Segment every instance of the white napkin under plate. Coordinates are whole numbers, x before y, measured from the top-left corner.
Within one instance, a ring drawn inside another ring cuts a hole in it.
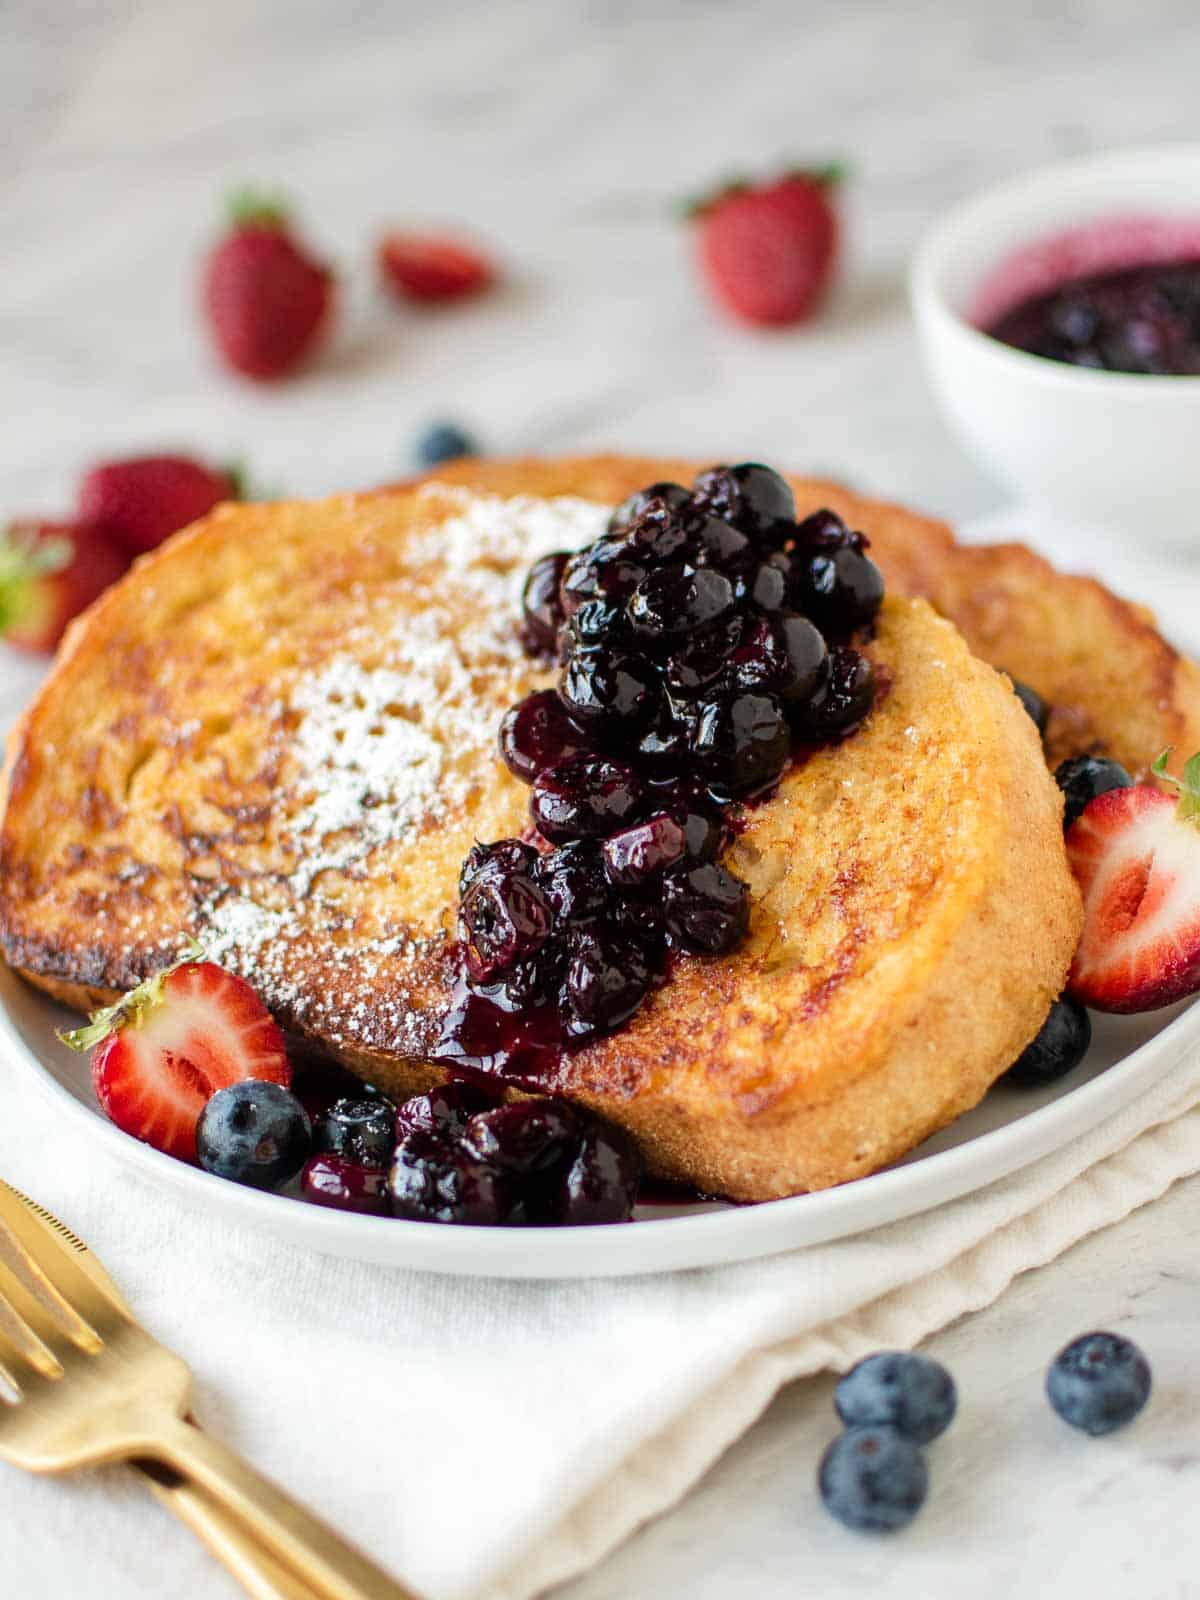
[[[212,1219],[140,1180],[58,1120],[10,1061],[0,1058],[4,1114],[0,1172],[45,1203],[97,1250],[146,1324],[194,1367],[199,1417],[431,1600],[524,1600],[594,1563],[647,1518],[671,1505],[763,1410],[783,1382],[824,1369],[841,1369],[874,1347],[908,1345],[996,1298],[1011,1280],[1159,1195],[1178,1178],[1200,1170],[1200,1055],[1191,1055],[1139,1100],[1077,1142],[1008,1179],[932,1213],[860,1237],[740,1266],[629,1280],[529,1283],[442,1278],[324,1258]],[[227,1600],[236,1590],[188,1534],[170,1523],[131,1475],[118,1469],[61,1480],[37,1480],[0,1464],[1,1590],[27,1600],[77,1593],[117,1600]],[[1143,569],[1136,594],[1174,617],[1179,575],[1157,590]],[[15,710],[29,684],[0,666],[0,716]],[[989,536],[1030,536],[1030,519],[1011,514],[989,526]],[[796,1595],[823,1593],[819,1571],[797,1572]],[[1064,565],[1091,566],[1087,554],[1052,547]]]

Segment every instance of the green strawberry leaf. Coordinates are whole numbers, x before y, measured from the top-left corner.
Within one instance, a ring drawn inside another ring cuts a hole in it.
[[[116,1003],[91,1014],[87,1025],[73,1030],[57,1030],[57,1038],[71,1049],[82,1053],[90,1050],[112,1034],[131,1024],[137,1026],[162,1003],[162,990],[166,978],[180,967],[205,959],[205,951],[198,941],[189,937],[184,955],[180,959],[139,984]]]
[[[230,219],[235,228],[264,228],[282,230],[289,225],[289,206],[281,194],[256,189],[252,186],[242,186],[233,191],[228,197],[227,208]]]
[[[1180,797],[1176,814],[1179,819],[1200,828],[1200,752],[1194,755],[1185,763],[1182,779],[1177,778],[1166,770],[1168,762],[1173,752],[1173,747],[1168,747],[1154,761],[1150,770],[1155,777],[1176,790]]]
[[[38,540],[16,524],[0,533],[0,635],[25,622],[38,611],[38,580],[63,570],[74,559],[74,545],[70,537],[62,536]]]

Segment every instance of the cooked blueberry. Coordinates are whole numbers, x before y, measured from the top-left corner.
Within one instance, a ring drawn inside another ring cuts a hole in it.
[[[1082,295],[1066,295],[1051,309],[1048,321],[1053,333],[1068,344],[1080,346],[1090,344],[1100,329],[1100,317],[1095,305]]]
[[[734,592],[729,580],[723,573],[708,567],[694,567],[688,564],[669,564],[648,574],[629,597],[627,612],[634,631],[651,645],[677,638],[714,623],[730,614],[734,607]]]
[[[752,536],[774,536],[782,525],[794,521],[795,509],[794,497],[786,481],[770,468],[757,463],[742,463],[734,466],[717,467],[699,475],[695,481],[694,496],[698,504]]]
[[[657,714],[639,740],[636,753],[640,767],[650,776],[675,776],[682,766],[690,762],[690,755],[699,719],[699,706],[685,698],[667,693],[663,695]]]
[[[219,1090],[209,1099],[197,1122],[196,1141],[199,1164],[210,1173],[251,1187],[274,1189],[296,1174],[307,1159],[311,1148],[311,1123],[302,1105],[289,1089],[270,1081],[250,1079]]]
[[[643,657],[598,647],[579,650],[568,659],[563,670],[558,692],[565,707],[572,716],[588,725],[603,723],[631,732],[647,724],[653,717],[659,698],[659,675]]]
[[[1070,828],[1093,798],[1112,789],[1130,787],[1133,779],[1118,762],[1095,756],[1083,755],[1066,760],[1059,765],[1054,774],[1055,780],[1064,794],[1064,828]]]
[[[852,1427],[832,1441],[821,1458],[818,1471],[818,1485],[822,1502],[834,1517],[855,1531],[891,1532],[909,1524],[922,1507],[928,1493],[928,1471],[920,1448],[896,1429],[884,1426]]]
[[[625,532],[639,519],[654,502],[662,502],[669,512],[677,513],[685,510],[692,504],[691,492],[679,484],[664,481],[655,483],[635,492],[617,507],[610,518],[609,527],[610,534]]]
[[[460,871],[459,894],[464,894],[472,882],[482,873],[499,874],[530,871],[537,859],[537,850],[520,840],[509,838],[490,843],[475,843],[469,852]]]
[[[697,694],[722,674],[743,636],[743,618],[734,614],[707,628],[697,630],[678,642],[664,663],[663,673],[668,689],[679,695],[686,697]]]
[[[417,1131],[405,1135],[396,1147],[395,1157],[387,1178],[391,1210],[396,1217],[433,1222],[474,1225],[495,1225],[505,1222],[513,1206],[512,1179],[489,1164],[477,1160],[458,1144],[439,1134]]]
[[[748,930],[750,909],[749,886],[717,862],[708,862],[670,873],[663,883],[663,913],[668,931],[682,948],[697,953],[717,955],[730,951],[740,943]]]
[[[660,901],[655,895],[641,896],[631,892],[612,896],[606,911],[604,922],[609,931],[620,941],[638,950],[654,968],[659,967],[664,952],[665,930]]]
[[[731,575],[738,572],[745,572],[755,564],[755,547],[748,535],[718,517],[700,514],[694,517],[687,525],[697,548],[697,560],[699,564],[711,566]]]
[[[1013,691],[1041,735],[1045,733],[1049,715],[1049,709],[1040,695],[1028,685],[1010,676]]]
[[[851,546],[830,551],[818,550],[796,568],[795,604],[826,633],[845,635],[874,620],[884,597],[884,580],[879,568],[864,554]]]
[[[830,509],[826,508],[815,511],[797,525],[795,535],[797,550],[802,553],[815,550],[834,551],[845,548],[861,551],[867,547],[867,542],[863,534],[850,530],[842,518]]]
[[[549,937],[553,920],[549,904],[529,873],[521,872],[495,872],[486,870],[477,875],[460,901],[459,924],[469,972],[473,978],[485,980],[532,956]]]
[[[567,660],[578,650],[601,644],[613,645],[620,643],[622,635],[626,630],[624,603],[606,598],[594,598],[580,604],[559,634],[560,659]]]
[[[667,809],[682,829],[686,856],[695,862],[713,858],[720,850],[724,834],[724,827],[718,811],[714,805],[701,799],[699,795],[685,790],[673,797]]]
[[[565,951],[561,940],[552,935],[533,955],[519,959],[479,987],[506,1011],[512,1012],[548,1003],[554,998],[561,982]]]
[[[569,949],[563,993],[563,1002],[568,1036],[581,1041],[611,1031],[625,1021],[640,1005],[650,985],[650,971],[641,950],[597,925],[569,934]]]
[[[341,1210],[386,1216],[390,1209],[387,1179],[387,1165],[367,1165],[337,1154],[322,1152],[312,1156],[304,1166],[300,1181],[302,1198],[320,1205]],[[391,1149],[389,1145],[388,1164],[391,1159]]]
[[[451,1080],[420,1095],[411,1097],[397,1106],[395,1113],[396,1137],[400,1139],[413,1132],[454,1134],[463,1128],[471,1116],[496,1106],[502,1100],[500,1091],[488,1085],[466,1080]]]
[[[778,780],[789,760],[791,745],[789,725],[779,699],[769,694],[730,691],[705,702],[701,707],[693,745],[694,756],[712,780],[735,797],[754,795]]]
[[[939,1363],[920,1354],[886,1350],[863,1359],[839,1380],[833,1399],[838,1416],[847,1427],[884,1425],[894,1427],[919,1446],[927,1444],[944,1432],[954,1418],[957,1406],[957,1391],[952,1375]]]
[[[539,773],[533,788],[531,810],[536,825],[545,838],[556,844],[579,838],[603,837],[633,818],[643,799],[643,785],[633,770],[624,764],[599,758],[577,758]]]
[[[535,879],[552,909],[557,927],[580,925],[602,915],[607,905],[609,890],[599,843],[589,839],[579,839],[563,845],[541,856],[534,871]]]
[[[643,1170],[641,1160],[631,1142],[615,1129],[594,1123],[585,1130],[577,1155],[544,1199],[545,1220],[568,1226],[578,1226],[629,1221],[632,1215]]]
[[[1150,1367],[1144,1355],[1132,1341],[1108,1332],[1092,1332],[1073,1341],[1060,1351],[1047,1372],[1046,1391],[1052,1408],[1069,1424],[1093,1436],[1105,1435],[1129,1423],[1141,1412],[1149,1397],[1152,1384]]]
[[[390,1161],[395,1139],[395,1113],[390,1103],[382,1100],[343,1098],[334,1103],[314,1125],[313,1145],[317,1151],[332,1154],[360,1164],[383,1166]]]
[[[508,711],[502,720],[499,738],[499,747],[502,758],[514,775],[529,783],[545,768],[586,753],[591,749],[591,736],[573,720],[556,691],[549,689],[532,693]]]
[[[603,857],[607,874],[612,883],[622,887],[643,887],[684,858],[687,852],[687,842],[683,827],[668,811],[660,811],[643,821],[632,825],[610,836],[603,845]]]
[[[641,514],[626,527],[624,535],[631,557],[647,567],[653,567],[685,556],[694,548],[695,540],[688,523],[678,509],[673,509],[664,500],[651,499]]]
[[[756,568],[749,583],[747,593],[752,604],[768,614],[787,610],[792,579],[792,563],[789,557],[776,551]]]
[[[477,1114],[466,1124],[461,1141],[464,1149],[478,1160],[519,1175],[536,1173],[568,1159],[580,1137],[580,1119],[568,1103],[557,1099],[540,1098],[519,1101]]]
[[[531,567],[524,586],[522,598],[523,635],[526,646],[533,654],[552,655],[555,649],[558,630],[564,620],[559,588],[569,556],[561,551],[543,557]]]
[[[809,702],[823,686],[828,669],[826,644],[819,630],[806,618],[790,613],[757,619],[732,657],[730,664],[735,683],[741,688],[774,694],[788,702]]]
[[[1092,1029],[1089,1014],[1083,1006],[1065,995],[1054,1003],[1040,1031],[1005,1075],[1005,1081],[1023,1087],[1038,1087],[1058,1081],[1081,1063],[1090,1047]]]
[[[628,545],[625,540],[600,540],[571,557],[564,570],[560,588],[560,600],[564,613],[568,618],[585,601],[600,598],[622,603],[645,575],[645,569],[631,559]]]
[[[862,721],[872,709],[875,696],[875,676],[870,661],[849,646],[837,646],[829,652],[829,670],[823,687],[802,713],[806,730],[820,738],[831,738],[848,731]]]

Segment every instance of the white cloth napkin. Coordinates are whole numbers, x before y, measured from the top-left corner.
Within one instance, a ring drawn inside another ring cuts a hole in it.
[[[95,1247],[149,1327],[188,1359],[197,1375],[199,1417],[433,1600],[524,1600],[593,1563],[644,1520],[675,1502],[790,1378],[847,1365],[871,1348],[910,1344],[998,1296],[1015,1275],[1047,1261],[1200,1168],[1200,1053],[1103,1126],[1012,1178],[925,1216],[842,1242],[741,1266],[614,1282],[522,1283],[442,1279],[318,1257],[208,1218],[132,1176],[59,1122],[0,1057],[0,1089],[6,1091],[0,1170],[51,1208]],[[117,1470],[67,1480],[39,1481],[0,1465],[0,1517],[7,1592],[31,1598],[78,1591],[109,1600],[218,1600],[234,1591],[187,1534],[171,1528],[129,1475]],[[0,683],[0,702],[25,689],[15,681]]]

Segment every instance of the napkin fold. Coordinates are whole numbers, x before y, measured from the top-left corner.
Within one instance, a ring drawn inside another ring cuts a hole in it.
[[[617,1281],[517,1282],[441,1278],[321,1257],[214,1218],[145,1183],[56,1117],[15,1062],[0,1055],[0,1086],[6,1110],[0,1172],[48,1206],[96,1249],[150,1329],[192,1363],[200,1418],[431,1600],[526,1600],[592,1565],[644,1521],[675,1503],[790,1379],[845,1367],[874,1347],[910,1345],[1000,1295],[1009,1282],[1200,1170],[1200,1052],[1178,1039],[1170,1072],[1105,1124],[1017,1174],[935,1211],[858,1237],[739,1266]],[[182,1528],[177,1531],[120,1468],[63,1480],[37,1480],[0,1464],[0,1533],[7,1592],[37,1598],[77,1590],[115,1600],[228,1600],[235,1590]],[[0,718],[26,686],[0,683]],[[1011,514],[1002,531],[1020,534],[1024,520]]]

